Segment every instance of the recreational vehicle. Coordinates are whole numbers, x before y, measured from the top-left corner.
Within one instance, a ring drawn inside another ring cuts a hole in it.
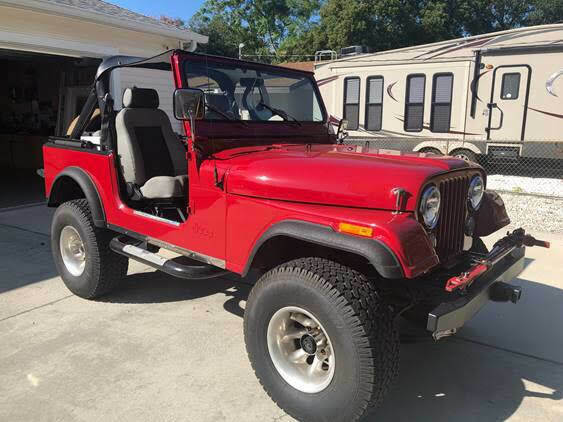
[[[471,160],[496,159],[517,163],[523,158],[551,159],[560,168],[563,157],[563,23],[522,28],[388,51],[344,57],[337,60],[316,62],[315,75],[323,97],[334,120],[344,118],[348,123],[349,140],[380,148],[452,155]]]

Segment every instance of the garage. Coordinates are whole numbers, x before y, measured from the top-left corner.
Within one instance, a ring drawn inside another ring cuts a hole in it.
[[[150,57],[175,47],[194,51],[199,43],[207,43],[207,37],[171,26],[157,20],[102,1],[92,0],[0,0],[0,135],[0,208],[9,208],[43,202],[45,197],[41,170],[43,166],[42,146],[51,135],[64,136],[71,122],[79,113],[86,99],[98,65],[103,57],[114,55],[127,55],[141,57]],[[120,108],[122,91],[131,86],[156,87],[162,99],[160,107],[171,116],[171,97],[174,87],[169,75],[157,76],[134,70],[123,70],[116,73],[112,82],[112,94],[115,99],[116,108]]]
[[[0,98],[0,188],[2,199],[0,206],[8,207],[44,201],[43,180],[38,172],[43,166],[42,145],[49,136],[65,134],[70,122],[79,112],[84,103],[99,60],[94,58],[74,58],[9,50],[0,50],[0,65],[4,77],[0,79],[0,90],[3,94]]]

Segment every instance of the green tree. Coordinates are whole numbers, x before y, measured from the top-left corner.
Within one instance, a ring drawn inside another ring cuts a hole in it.
[[[206,15],[200,11],[193,16],[189,24],[190,29],[200,34],[208,36],[210,41],[205,45],[201,45],[198,50],[210,54],[232,57],[238,57],[238,49],[239,43],[244,43],[252,49],[255,50],[263,48],[262,43],[251,35],[247,29],[236,26],[227,21],[224,16],[216,14]]]
[[[528,18],[530,24],[535,25],[542,24],[559,23],[563,22],[563,0],[537,0],[533,2],[533,9]]]
[[[207,0],[191,21],[190,27],[197,31],[213,33],[221,40],[213,50],[226,49],[225,43],[234,43],[238,46],[239,41],[245,43],[244,53],[248,55],[257,54],[276,55],[283,41],[291,35],[298,36],[305,33],[313,24],[313,19],[320,4],[320,0]],[[227,31],[225,25],[230,27]]]
[[[414,42],[419,43],[430,42],[460,36],[461,32],[453,17],[456,7],[455,1],[445,1],[435,0],[431,1],[387,0],[326,0],[320,10],[320,19],[314,29],[305,35],[303,41],[289,39],[294,50],[299,50],[306,46],[313,46],[319,49],[332,49],[337,50],[344,46],[355,45],[362,45],[367,46],[372,50],[380,50],[410,45]]]
[[[333,49],[337,51],[343,47],[351,45],[366,45],[372,52],[450,39],[465,36],[510,29],[529,25],[553,23],[563,21],[563,0],[557,0],[354,0],[325,0],[320,10],[320,18],[309,32],[298,37],[289,37],[282,46],[286,47],[284,51],[298,52],[302,54],[311,54],[318,49]]]
[[[353,45],[367,46],[372,52],[515,28],[523,26],[559,22],[563,21],[563,0],[332,0],[207,0],[189,23],[189,27],[195,31],[210,36],[210,41],[206,51],[213,54],[237,56],[239,42],[245,43],[243,54],[250,55],[278,56],[274,61],[312,57],[315,51],[327,49],[338,50],[343,47]],[[170,19],[171,24],[180,23],[185,26],[182,20]]]
[[[464,32],[468,34],[473,35],[510,29],[525,26],[530,13],[532,10],[532,5],[530,1],[522,0],[468,0],[459,2],[458,17],[461,23]]]

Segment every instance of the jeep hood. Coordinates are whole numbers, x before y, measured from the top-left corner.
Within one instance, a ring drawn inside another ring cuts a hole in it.
[[[231,194],[267,199],[327,205],[391,210],[395,209],[396,199],[392,189],[401,188],[407,192],[407,201],[403,205],[403,210],[411,211],[415,209],[418,194],[423,185],[432,177],[446,172],[479,166],[455,158],[377,149],[359,146],[339,145],[277,145],[266,147],[248,147],[227,150],[217,154],[218,164],[226,173],[225,180],[226,191]]]

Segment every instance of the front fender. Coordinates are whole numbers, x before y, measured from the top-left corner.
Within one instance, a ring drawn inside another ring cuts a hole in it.
[[[403,278],[404,274],[400,263],[396,256],[386,244],[379,240],[371,238],[363,238],[349,235],[337,232],[328,226],[301,221],[287,220],[273,225],[265,232],[255,244],[248,260],[243,275],[247,274],[251,266],[255,256],[265,242],[270,239],[277,236],[285,236],[344,251],[357,254],[367,259],[383,278],[396,279]]]
[[[493,233],[510,224],[510,219],[507,214],[504,202],[498,192],[486,190],[483,197],[479,210],[475,214],[475,227],[474,236],[479,237],[484,237]]]

